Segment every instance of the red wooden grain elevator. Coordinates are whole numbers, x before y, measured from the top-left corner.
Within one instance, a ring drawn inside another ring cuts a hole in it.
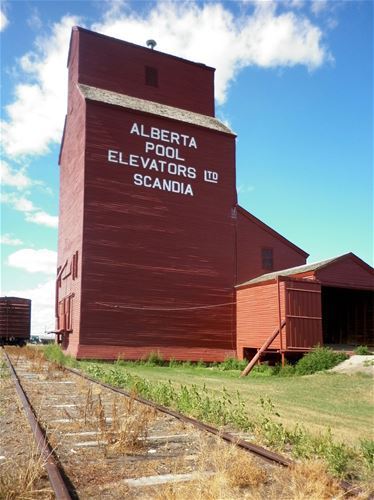
[[[59,335],[67,351],[79,357],[118,358],[138,358],[156,350],[165,356],[181,359],[221,359],[235,352],[235,312],[234,305],[236,220],[235,159],[235,135],[214,117],[214,69],[91,32],[80,28],[73,28],[68,62],[69,74],[68,110],[60,157],[61,185],[56,312]]]

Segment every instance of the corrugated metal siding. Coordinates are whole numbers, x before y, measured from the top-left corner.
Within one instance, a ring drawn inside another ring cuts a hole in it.
[[[177,58],[115,39],[102,36],[95,33],[80,30],[73,32],[73,39],[79,37],[80,60],[79,67],[79,82],[88,85],[117,92],[208,115],[214,116],[214,69]],[[156,68],[158,72],[158,87],[145,85],[145,66]],[[74,53],[73,47],[70,54]]]
[[[242,283],[265,273],[267,270],[262,268],[261,247],[273,248],[274,264],[274,270],[279,270],[301,265],[305,264],[306,258],[283,241],[250,220],[238,210],[237,228],[237,246],[238,250],[237,265],[237,283]]]
[[[286,298],[286,324],[287,340],[286,344],[288,348],[309,348],[323,343],[322,330],[321,289],[321,284],[307,281],[293,280],[285,281],[286,286],[285,290]]]
[[[315,274],[316,278],[324,285],[335,286],[341,286],[347,288],[357,288],[370,289],[374,290],[374,273],[368,269],[363,267],[355,261],[354,257],[348,256],[343,260],[337,261],[322,269],[317,270]]]
[[[268,283],[263,285],[241,289],[237,291],[237,355],[241,360],[243,357],[243,348],[260,348],[279,325],[278,304],[278,283]],[[285,316],[285,295],[284,290],[285,286],[282,281],[280,284],[281,314],[283,320]],[[278,336],[269,347],[269,349],[280,349],[280,337]],[[286,345],[285,331],[282,328],[282,345]]]
[[[31,308],[31,300],[27,299],[12,297],[0,297],[0,338],[14,337],[22,339],[28,339],[30,336]]]

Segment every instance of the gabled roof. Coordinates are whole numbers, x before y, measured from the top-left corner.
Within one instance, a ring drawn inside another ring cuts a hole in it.
[[[290,276],[302,274],[319,270],[324,268],[332,264],[340,261],[347,258],[353,258],[357,264],[369,271],[369,272],[374,273],[373,268],[366,263],[361,259],[351,252],[346,254],[332,258],[312,263],[299,266],[265,274],[238,285],[236,286],[239,287],[275,280],[279,276]]]
[[[252,222],[278,239],[306,258],[310,255],[300,248],[284,237],[279,233],[263,222],[239,205],[237,205],[238,212],[239,212]]]
[[[235,135],[227,126],[214,117],[197,113],[156,102],[138,98],[115,92],[94,87],[78,83],[78,87],[85,99],[100,102],[125,108],[152,114],[206,128],[232,135]]]

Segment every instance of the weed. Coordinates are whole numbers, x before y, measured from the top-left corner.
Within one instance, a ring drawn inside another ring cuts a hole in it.
[[[275,473],[275,479],[272,491],[269,496],[270,498],[279,499],[312,500],[325,500],[333,498],[342,498],[342,491],[336,481],[329,475],[323,462],[315,460],[295,464],[286,471],[281,470]]]
[[[374,366],[374,359],[369,359],[371,360],[365,360],[363,364],[366,367]]]
[[[277,364],[273,367],[269,367],[271,371],[270,375],[284,377],[288,377],[296,375],[296,370],[294,365],[291,365],[287,363],[283,366],[281,364]]]
[[[232,370],[238,370],[243,371],[247,364],[247,360],[238,360],[237,358],[231,357],[227,357],[224,361],[224,362],[218,364],[217,367],[218,369],[223,371]]]
[[[150,352],[144,359],[144,364],[148,366],[164,366],[165,362],[163,358],[161,353],[158,351],[156,352]]]
[[[370,440],[366,439],[361,441],[360,445],[361,451],[365,461],[369,468],[370,469],[374,469],[374,440]]]
[[[176,368],[179,364],[179,362],[173,358],[170,358],[168,364],[169,368]]]
[[[194,366],[192,362],[190,361],[183,361],[182,363],[181,361],[181,366],[184,368],[192,368]]]
[[[204,361],[200,359],[199,361],[195,363],[195,367],[198,368],[205,368],[207,366],[205,362]]]
[[[55,363],[59,365],[66,366],[74,368],[77,368],[79,365],[78,361],[70,355],[65,355],[57,344],[50,344],[45,346],[41,351],[46,359]]]
[[[145,446],[147,437],[149,432],[150,423],[154,420],[156,413],[154,409],[141,406],[132,397],[125,400],[121,399],[121,403],[114,399],[112,405],[112,418],[110,426],[106,427],[101,437],[108,443],[108,449],[112,452],[128,453]]]
[[[261,365],[257,365],[252,369],[251,373],[251,377],[256,376],[266,377],[271,376],[274,374],[274,367],[272,367],[267,364],[259,364]]]
[[[10,373],[7,366],[6,362],[2,360],[0,360],[0,379],[6,379],[10,377]]]
[[[295,372],[299,375],[305,375],[314,373],[322,370],[326,370],[332,368],[349,357],[345,353],[335,353],[332,349],[325,347],[316,347],[313,351],[307,354],[301,358],[298,362],[295,367]]]
[[[188,500],[192,498],[198,500],[229,499],[246,497],[244,492],[256,490],[262,486],[268,478],[264,468],[259,466],[253,457],[233,445],[229,445],[218,438],[210,438],[200,434],[198,438],[199,445],[197,463],[197,470],[194,481],[190,483],[178,483],[170,484],[161,489],[156,498],[164,500]]]
[[[260,398],[261,412],[259,417],[254,426],[254,430],[258,436],[264,440],[266,444],[277,449],[282,449],[287,442],[287,433],[282,423],[274,421],[274,417],[280,416],[275,410],[275,408],[270,398]]]
[[[355,354],[358,355],[369,355],[373,354],[371,352],[366,345],[361,345],[357,347],[356,347],[354,351]]]
[[[40,498],[51,498],[52,493],[50,489],[42,487],[42,479],[45,477],[44,462],[37,449],[36,445],[32,442],[25,448],[29,450],[26,457],[23,457],[21,452],[15,461],[3,462],[1,466],[0,485],[0,498],[6,500],[24,499],[24,500]]]

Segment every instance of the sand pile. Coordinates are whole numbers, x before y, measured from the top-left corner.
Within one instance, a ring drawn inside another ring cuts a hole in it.
[[[335,367],[330,370],[335,372],[351,374],[358,373],[365,373],[374,376],[374,355],[353,355],[348,359],[344,361]]]

